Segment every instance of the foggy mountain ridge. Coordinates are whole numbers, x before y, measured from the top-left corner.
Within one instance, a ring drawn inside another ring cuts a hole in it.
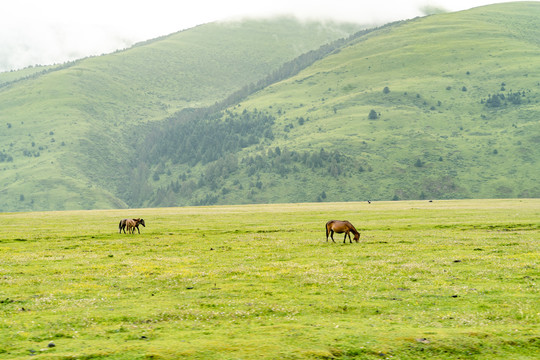
[[[234,29],[220,24],[207,24],[105,56],[91,57],[43,74],[27,74],[0,88],[1,125],[6,127],[0,134],[0,210],[8,211],[289,202],[421,199],[539,197],[540,188],[532,179],[538,178],[538,86],[534,62],[536,27],[540,12],[538,3],[511,3],[485,7],[457,13],[444,13],[391,24],[367,31],[345,24],[332,28],[283,19],[268,21],[248,21]],[[0,75],[0,84],[6,84],[5,73]]]

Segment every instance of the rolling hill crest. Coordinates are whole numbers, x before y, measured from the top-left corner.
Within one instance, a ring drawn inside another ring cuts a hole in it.
[[[225,31],[214,23],[137,46],[124,52],[84,60],[45,75],[30,75],[0,88],[0,102],[7,110],[0,122],[9,123],[9,138],[1,135],[0,190],[3,210],[133,207],[325,201],[539,197],[540,77],[538,66],[540,3],[519,2],[486,6],[460,12],[434,15],[360,31],[361,27],[315,25],[298,34],[298,23],[285,21],[280,34],[264,37],[276,24],[254,21]],[[320,37],[298,51],[298,41],[316,30]],[[190,56],[178,66],[188,48]],[[219,53],[220,44],[232,44]],[[212,38],[218,30],[222,38]],[[38,130],[28,131],[29,123]]]

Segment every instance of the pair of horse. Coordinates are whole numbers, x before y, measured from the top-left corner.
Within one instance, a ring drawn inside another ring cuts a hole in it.
[[[346,220],[342,221],[338,220],[331,220],[326,223],[326,241],[328,242],[329,234],[334,244],[335,242],[333,237],[334,233],[345,233],[344,239],[343,243],[345,243],[348,236],[350,244],[352,242],[350,233],[354,233],[354,239],[357,243],[359,241],[360,233],[356,229],[350,222]],[[133,234],[135,229],[135,227],[140,235],[139,225],[143,225],[145,228],[145,223],[144,219],[137,218],[135,219],[122,219],[119,223],[119,233],[122,233],[122,231]]]
[[[127,233],[133,234],[135,229],[135,227],[140,235],[139,225],[143,225],[143,227],[145,227],[145,223],[144,219],[140,218],[135,218],[137,219],[122,219],[119,224],[119,233],[122,233],[123,230],[125,234],[127,229]]]
[[[335,242],[333,237],[334,233],[345,233],[343,244],[345,243],[348,236],[350,243],[352,243],[350,232],[354,233],[354,241],[359,242],[360,233],[356,229],[350,222],[346,220],[342,221],[338,220],[331,220],[326,223],[326,241],[328,242],[329,234],[334,244]]]

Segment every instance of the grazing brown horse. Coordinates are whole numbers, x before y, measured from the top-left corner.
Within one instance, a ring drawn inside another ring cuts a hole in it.
[[[134,229],[136,228],[137,229],[139,234],[140,234],[139,226],[140,224],[144,226],[145,228],[145,224],[144,219],[139,218],[135,219],[122,219],[119,224],[119,232],[122,233],[122,229],[126,234],[126,229],[127,227],[128,233],[134,233]]]
[[[329,234],[333,242],[335,242],[333,236],[334,232],[337,233],[345,233],[344,244],[348,235],[350,243],[352,243],[350,232],[354,233],[354,239],[357,243],[359,240],[360,234],[352,224],[348,221],[331,220],[326,223],[326,239],[327,243]]]

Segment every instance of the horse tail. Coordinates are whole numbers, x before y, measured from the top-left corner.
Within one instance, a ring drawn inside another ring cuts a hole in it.
[[[328,241],[328,238],[330,230],[331,224],[334,221],[330,220],[332,221],[328,221],[325,226],[326,230],[326,238]]]
[[[119,233],[121,233],[122,227],[122,220],[120,220],[119,225]]]
[[[325,226],[326,234],[326,239],[328,239],[329,233],[329,225],[327,222]]]

